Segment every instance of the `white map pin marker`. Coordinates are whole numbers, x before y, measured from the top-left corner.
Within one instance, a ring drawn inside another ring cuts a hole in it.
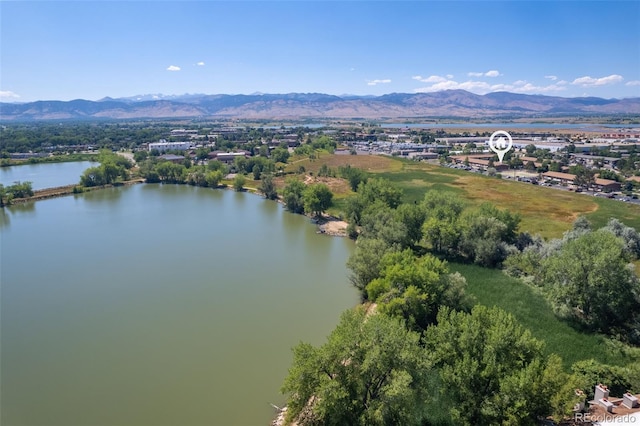
[[[491,135],[489,141],[489,146],[491,150],[497,154],[501,164],[503,161],[504,155],[511,149],[513,144],[511,135],[507,132],[502,130],[498,130]],[[504,138],[505,135],[507,139]]]

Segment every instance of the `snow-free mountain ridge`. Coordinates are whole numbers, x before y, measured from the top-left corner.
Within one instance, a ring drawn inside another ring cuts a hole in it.
[[[68,101],[41,101],[25,103],[0,103],[0,120],[7,121],[109,119],[167,118],[303,119],[307,118],[330,119],[362,118],[367,119],[444,117],[455,118],[548,117],[574,115],[599,115],[640,114],[640,98],[610,99],[591,97],[570,98],[500,92],[478,95],[462,90],[448,90],[432,93],[395,93],[379,96],[340,96],[317,93],[230,95],[221,94],[215,95],[193,94],[170,96],[158,94],[142,95],[116,99],[104,98],[99,101],[78,100]]]

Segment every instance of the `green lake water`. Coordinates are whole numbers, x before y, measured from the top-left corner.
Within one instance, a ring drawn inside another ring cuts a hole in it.
[[[268,403],[282,404],[286,398],[278,392],[292,359],[290,348],[301,340],[320,344],[337,323],[341,312],[358,303],[357,293],[348,282],[345,262],[354,245],[347,239],[319,235],[306,217],[287,213],[280,205],[254,195],[223,190],[167,185],[134,185],[13,206],[0,211],[0,353],[1,425],[6,426],[33,425],[59,426],[267,425],[275,413]]]

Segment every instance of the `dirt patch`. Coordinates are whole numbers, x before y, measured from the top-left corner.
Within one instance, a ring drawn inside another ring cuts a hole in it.
[[[322,233],[333,236],[347,236],[347,229],[348,223],[337,218],[330,216],[322,216],[324,217],[317,221],[319,230]]]
[[[306,175],[303,182],[307,185],[321,183],[327,185],[332,192],[336,195],[347,194],[352,192],[350,187],[347,181],[341,178],[325,177],[310,176]]]

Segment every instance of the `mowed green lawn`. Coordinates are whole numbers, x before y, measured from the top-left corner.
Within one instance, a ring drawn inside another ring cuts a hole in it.
[[[592,358],[603,363],[615,365],[624,365],[633,361],[609,345],[604,337],[579,331],[556,317],[544,297],[533,289],[522,282],[506,275],[500,270],[488,269],[477,266],[457,263],[449,263],[451,272],[458,271],[467,279],[467,293],[475,298],[476,303],[492,307],[496,306],[509,312],[515,316],[523,326],[530,330],[535,337],[546,342],[545,349],[547,353],[555,353],[561,356],[567,371],[575,361]]]

